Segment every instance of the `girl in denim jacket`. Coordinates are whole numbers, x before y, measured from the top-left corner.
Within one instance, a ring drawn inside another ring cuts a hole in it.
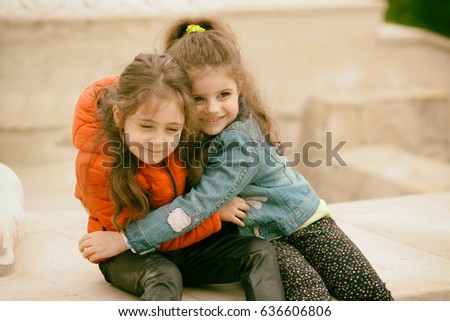
[[[393,300],[392,296],[374,269],[356,246],[336,224],[324,201],[320,199],[304,177],[289,167],[286,158],[277,153],[277,141],[273,131],[273,123],[251,77],[242,64],[237,42],[228,26],[215,19],[180,19],[169,29],[165,43],[166,49],[185,69],[190,77],[200,133],[188,142],[191,146],[188,166],[196,168],[190,179],[195,185],[188,194],[178,197],[171,203],[152,212],[144,218],[131,223],[123,235],[99,233],[85,236],[92,244],[109,244],[105,249],[94,254],[96,258],[107,257],[129,248],[138,254],[153,251],[163,242],[186,233],[230,201],[236,205],[236,211],[228,215],[221,215],[221,219],[238,225],[240,235],[251,235],[271,241],[275,247],[287,300],[330,300],[334,297],[339,300]]]

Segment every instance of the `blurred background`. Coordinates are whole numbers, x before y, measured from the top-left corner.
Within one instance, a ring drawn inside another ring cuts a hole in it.
[[[237,34],[243,54],[271,105],[278,120],[281,140],[288,143],[285,151],[294,166],[307,178],[322,197],[329,202],[338,202],[450,190],[450,1],[432,0],[246,0],[165,0],[0,0],[0,161],[16,171],[24,186],[26,210],[56,210],[79,209],[80,205],[73,195],[75,182],[74,165],[76,151],[71,144],[71,127],[75,103],[83,88],[97,79],[118,74],[139,53],[160,49],[165,28],[177,17],[205,14],[218,16],[227,22]]]

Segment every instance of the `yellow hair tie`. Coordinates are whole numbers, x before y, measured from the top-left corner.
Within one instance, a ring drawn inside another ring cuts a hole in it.
[[[190,24],[192,25],[188,25],[186,29],[186,33],[192,33],[201,32],[205,32],[206,30],[198,25]]]

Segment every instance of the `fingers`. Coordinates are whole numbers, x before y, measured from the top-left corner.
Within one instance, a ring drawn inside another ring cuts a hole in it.
[[[87,259],[92,262],[94,258],[96,251],[91,243],[92,243],[92,239],[90,234],[85,234],[80,240],[78,244],[78,248],[80,252],[85,259]]]
[[[87,258],[93,254],[94,254],[92,247],[87,247],[82,251],[82,255],[85,259]]]
[[[240,210],[244,212],[248,212],[250,209],[250,207],[244,199],[236,196],[234,200],[236,205],[239,209]]]
[[[241,210],[239,212],[238,210],[235,214],[235,218],[236,217],[241,220],[245,220],[246,216],[246,213]]]
[[[86,247],[81,251],[83,258],[88,260],[93,263],[97,261],[99,258],[100,254],[99,251],[101,250],[94,246],[89,246],[91,247]]]
[[[86,258],[93,254],[94,252],[94,247],[86,244],[86,241],[79,243],[79,250],[82,254],[83,257]]]
[[[244,221],[246,217],[246,213],[245,213],[242,211],[237,211],[234,215],[232,219],[232,222],[237,225],[241,227],[245,227]]]
[[[80,240],[78,244],[79,250],[82,254],[84,250],[89,247],[92,246],[92,239],[91,234],[85,234]]]
[[[78,247],[80,252],[83,253],[84,249],[87,247],[86,242],[86,236],[88,235],[84,235],[80,240],[78,243]]]
[[[234,216],[232,220],[233,223],[241,227],[244,227],[245,225],[243,221],[244,221],[247,215],[246,213],[250,210],[249,206],[243,198],[236,196],[233,200],[235,207],[236,205],[236,209],[233,214]]]
[[[232,223],[236,224],[236,225],[241,227],[245,227],[245,225],[238,217],[234,216],[232,220]]]
[[[92,247],[90,248],[86,248],[84,252],[83,250],[83,257],[88,260],[92,262],[96,259],[97,254]]]

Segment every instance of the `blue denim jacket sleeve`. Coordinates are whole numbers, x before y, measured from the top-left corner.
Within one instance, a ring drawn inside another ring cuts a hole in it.
[[[153,251],[162,243],[175,238],[191,230],[238,195],[252,180],[258,171],[258,165],[263,156],[263,150],[260,144],[252,139],[247,133],[236,129],[223,132],[211,142],[208,155],[209,162],[199,183],[191,189],[189,193],[178,197],[171,203],[161,207],[149,213],[145,218],[133,222],[127,227],[125,234],[129,246],[134,252],[142,254]]]

